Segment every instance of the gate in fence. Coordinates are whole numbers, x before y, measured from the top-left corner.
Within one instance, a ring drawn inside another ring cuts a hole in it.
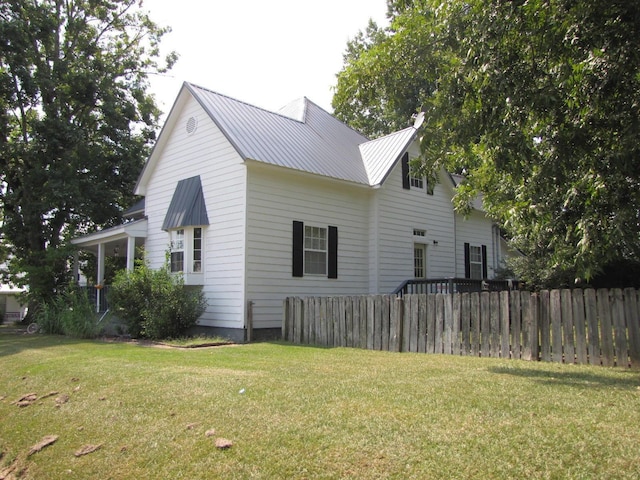
[[[282,330],[283,338],[294,343],[362,348],[380,350],[434,353],[586,364],[640,368],[640,294],[636,289],[565,290],[534,292],[513,291],[407,295],[401,298],[393,295],[285,298]]]

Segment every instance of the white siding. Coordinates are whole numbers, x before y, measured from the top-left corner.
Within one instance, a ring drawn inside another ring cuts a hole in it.
[[[213,122],[190,95],[182,108],[171,114],[177,116],[174,128],[165,132],[168,136],[159,155],[158,161],[148,181],[146,199],[146,214],[148,218],[148,234],[146,242],[146,254],[152,268],[158,268],[163,264],[170,236],[161,227],[178,181],[200,174],[210,225],[203,229],[204,243],[204,290],[209,306],[198,323],[203,325],[232,328],[244,328],[244,226],[246,169],[242,160]],[[198,119],[196,132],[188,136],[185,127],[187,120],[194,115]]]
[[[380,189],[376,191],[377,211],[371,219],[373,231],[376,228],[372,222],[377,222],[377,232],[378,242],[377,271],[372,267],[370,289],[371,293],[392,293],[403,281],[414,277],[413,254],[413,243],[424,243],[427,247],[427,277],[432,278],[452,277],[455,271],[453,206],[451,202],[452,194],[449,179],[442,175],[439,183],[435,186],[433,195],[428,195],[425,188],[421,190],[413,187],[409,190],[402,189],[402,168],[399,161]],[[413,237],[413,229],[419,229],[427,231],[424,238]],[[410,152],[411,159],[418,154],[415,144]]]
[[[464,278],[465,274],[464,251],[464,244],[468,243],[471,245],[479,246],[486,245],[487,249],[487,274],[489,279],[494,278],[496,266],[495,264],[494,247],[495,240],[493,234],[492,222],[481,211],[473,210],[466,218],[461,215],[456,215],[456,230],[457,244],[456,248],[457,262],[457,269],[456,276]]]
[[[368,286],[368,200],[371,194],[369,189],[315,176],[305,175],[282,168],[275,168],[251,162],[248,167],[247,253],[247,300],[253,302],[254,328],[276,328],[281,326],[283,298],[289,296],[336,295],[356,295],[366,293]],[[330,279],[325,276],[292,277],[292,227],[294,219],[318,227],[336,226],[338,230],[338,279]]]

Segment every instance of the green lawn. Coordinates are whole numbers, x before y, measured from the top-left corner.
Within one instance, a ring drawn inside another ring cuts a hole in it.
[[[17,335],[0,331],[0,477],[44,479],[245,479],[390,478],[405,479],[640,478],[640,373],[627,370],[446,356],[305,347],[272,343],[192,349],[160,348],[128,344],[69,340],[61,337]],[[57,441],[29,457],[26,453],[46,435],[58,435]],[[14,402],[31,392],[39,399],[21,408]],[[227,450],[215,449],[216,438],[230,439],[234,445]],[[88,445],[101,446],[96,452],[77,457],[73,453]]]

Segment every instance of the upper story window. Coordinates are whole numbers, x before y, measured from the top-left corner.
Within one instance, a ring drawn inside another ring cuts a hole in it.
[[[423,189],[424,187],[424,179],[422,178],[410,176],[410,186],[413,188]]]

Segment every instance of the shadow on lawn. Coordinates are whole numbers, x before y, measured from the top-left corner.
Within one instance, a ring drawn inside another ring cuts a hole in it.
[[[612,388],[628,390],[636,390],[640,388],[640,372],[631,370],[612,369],[608,371],[614,375],[602,375],[593,372],[577,371],[565,371],[525,368],[501,367],[493,367],[488,370],[492,373],[504,375],[511,375],[531,379],[541,383],[552,385],[562,385],[571,387],[590,388]]]
[[[40,349],[58,346],[58,345],[79,342],[79,340],[71,339],[67,337],[55,335],[35,334],[31,335],[26,333],[24,329],[20,327],[2,325],[0,328],[0,358],[16,354],[24,350],[35,349]]]

